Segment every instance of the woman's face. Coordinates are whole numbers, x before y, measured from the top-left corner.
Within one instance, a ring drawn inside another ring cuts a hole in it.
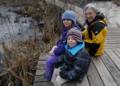
[[[73,37],[72,36],[68,36],[67,41],[67,45],[68,43],[69,47],[74,47],[77,43],[77,41],[73,39]]]
[[[84,13],[85,17],[88,21],[89,22],[93,21],[96,16],[96,13],[93,9],[89,8],[85,10]]]
[[[72,25],[72,21],[70,20],[63,20],[64,27],[71,27]]]

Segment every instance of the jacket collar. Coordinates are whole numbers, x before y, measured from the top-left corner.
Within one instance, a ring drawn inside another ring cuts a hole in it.
[[[67,45],[65,45],[65,48],[67,51],[69,53],[73,56],[77,54],[80,50],[84,48],[85,46],[84,42],[83,42],[81,43],[80,43],[74,47],[73,48],[69,48],[69,46]]]
[[[102,20],[106,17],[102,14],[100,14],[96,15],[96,17],[92,20],[94,21],[88,22],[88,20],[86,20],[86,24],[89,25],[90,25],[95,22],[101,20]]]

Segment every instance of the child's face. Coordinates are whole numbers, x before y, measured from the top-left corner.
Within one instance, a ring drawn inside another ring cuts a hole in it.
[[[72,23],[72,21],[70,20],[63,20],[64,27],[71,27]]]
[[[73,39],[73,37],[72,36],[68,36],[67,41],[67,45],[68,43],[69,47],[74,47],[77,43],[77,41]]]

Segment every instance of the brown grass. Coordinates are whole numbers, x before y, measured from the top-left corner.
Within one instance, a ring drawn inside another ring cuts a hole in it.
[[[39,2],[34,2],[32,6],[25,7],[24,13],[27,14],[28,14],[34,18],[36,17],[34,16],[38,16],[42,17],[42,18],[45,23],[44,27],[42,29],[43,37],[42,35],[42,40],[37,40],[37,38],[33,37],[35,39],[31,39],[31,37],[29,40],[22,42],[17,42],[13,44],[11,48],[9,48],[3,44],[3,48],[5,53],[4,59],[4,63],[7,70],[6,70],[7,72],[6,77],[9,78],[5,81],[4,82],[4,86],[32,86],[35,72],[36,72],[36,68],[37,62],[39,58],[39,56],[43,55],[49,52],[53,45],[55,45],[55,42],[58,37],[59,37],[61,25],[60,22],[59,17],[61,13],[61,11],[60,9],[53,6],[54,5],[49,5],[49,4],[44,1],[46,0],[42,0]],[[37,30],[35,28],[34,26],[33,30]]]

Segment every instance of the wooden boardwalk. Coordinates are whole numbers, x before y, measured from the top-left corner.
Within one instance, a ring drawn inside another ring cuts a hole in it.
[[[66,83],[62,86],[120,86],[120,38],[119,40],[120,34],[120,29],[112,28],[113,29],[109,29],[109,33],[107,38],[106,45],[105,55],[101,58],[97,59],[93,58],[88,73],[85,77],[82,83],[76,82],[77,83],[73,82],[75,83],[72,82]],[[44,78],[44,66],[46,58],[47,57],[40,57],[40,60],[39,58],[36,74],[34,82],[34,85],[32,86],[54,86],[49,82],[47,82]]]

